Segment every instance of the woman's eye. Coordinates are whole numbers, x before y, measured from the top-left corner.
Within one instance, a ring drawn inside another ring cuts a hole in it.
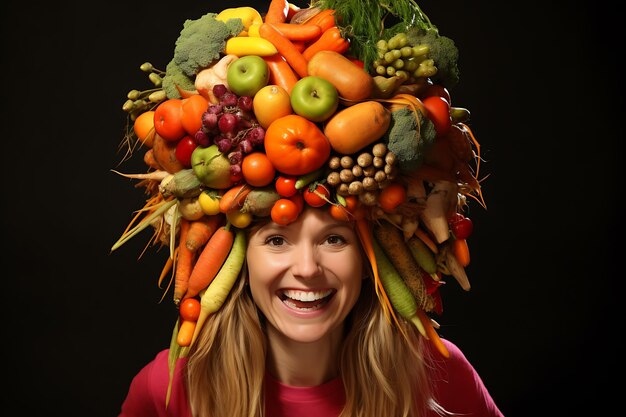
[[[343,244],[347,241],[344,238],[338,235],[330,235],[326,240],[328,244],[335,245]]]
[[[267,245],[274,246],[280,246],[284,244],[284,238],[279,236],[270,236],[272,237],[268,237],[265,242]]]

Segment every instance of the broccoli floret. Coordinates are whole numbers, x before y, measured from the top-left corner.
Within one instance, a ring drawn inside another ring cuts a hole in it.
[[[414,27],[407,31],[407,36],[409,44],[414,45],[426,45],[429,47],[428,58],[432,59],[437,69],[436,73],[431,78],[433,81],[441,84],[445,87],[449,89],[455,86],[459,80],[459,70],[458,65],[459,51],[452,39],[441,35],[435,27],[427,29]]]
[[[163,78],[162,83],[162,87],[166,94],[167,98],[171,99],[174,98],[182,98],[177,87],[177,86],[185,90],[194,91],[195,89],[194,81],[184,73],[180,67],[172,59],[166,68],[166,74]]]
[[[216,13],[208,13],[198,19],[194,20],[187,19],[184,24],[179,36],[175,43],[175,47],[173,61],[182,71],[186,75],[191,78],[195,76],[198,71],[207,67],[214,61],[220,59],[220,54],[224,51],[226,41],[230,36],[235,36],[242,31],[244,27],[241,19],[229,19],[226,23],[215,19]]]
[[[419,111],[417,118],[413,110],[407,107],[392,112],[392,118],[391,125],[385,136],[388,148],[395,154],[398,166],[401,172],[407,173],[411,172],[420,167],[427,151],[432,145],[435,139],[435,131],[433,123],[427,118],[423,117]]]

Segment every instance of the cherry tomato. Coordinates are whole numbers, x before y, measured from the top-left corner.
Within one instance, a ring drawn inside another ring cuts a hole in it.
[[[378,199],[378,205],[387,213],[392,213],[398,206],[406,201],[407,197],[407,193],[405,188],[401,183],[395,182],[390,184],[386,187],[380,191]]]
[[[429,119],[433,122],[437,136],[443,136],[447,134],[451,128],[452,122],[450,112],[450,103],[440,96],[428,96],[422,101],[427,110]]]
[[[295,202],[288,198],[282,198],[277,200],[272,207],[270,214],[272,221],[280,225],[287,225],[291,223],[297,219],[299,214],[299,208]]]
[[[296,194],[297,190],[295,187],[296,181],[296,177],[291,176],[287,176],[279,175],[275,182],[275,188],[278,194],[283,197],[290,197]]]
[[[298,213],[302,212],[302,211],[304,207],[304,201],[303,194],[299,192],[288,198],[291,200],[295,203],[298,208]]]
[[[420,97],[422,100],[427,97],[434,96],[438,96],[444,98],[451,106],[451,97],[449,91],[443,86],[439,84],[431,84],[426,87]]]
[[[340,204],[330,204],[329,211],[332,217],[340,221],[349,221],[354,219],[354,212],[358,204],[358,199],[354,196],[345,196],[346,207]]]
[[[186,168],[191,168],[191,155],[198,145],[194,138],[190,135],[186,135],[177,143],[175,151],[175,155],[177,160]]]
[[[248,184],[257,187],[262,187],[271,183],[274,179],[275,173],[275,169],[271,162],[265,153],[259,151],[255,151],[244,156],[242,163],[242,171],[243,177]]]
[[[307,188],[303,191],[303,195],[304,199],[309,206],[314,207],[320,207],[326,204],[330,194],[329,190],[322,184],[317,184]]]
[[[454,213],[449,221],[450,229],[457,239],[466,239],[472,234],[473,230],[473,223],[471,219],[465,216],[460,213]]]
[[[201,306],[200,301],[196,298],[189,297],[184,299],[179,306],[179,311],[180,315],[183,320],[192,321],[197,321],[200,314]]]

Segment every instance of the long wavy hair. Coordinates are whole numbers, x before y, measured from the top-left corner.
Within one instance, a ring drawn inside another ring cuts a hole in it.
[[[340,417],[366,417],[377,416],[400,417],[423,417],[429,408],[441,411],[432,399],[432,388],[428,376],[429,361],[423,340],[412,326],[406,325],[405,330],[409,336],[408,340],[387,320],[376,297],[371,279],[365,279],[360,296],[346,322],[345,337],[341,353],[340,371],[346,394],[346,403]],[[245,266],[238,281],[220,310],[206,321],[189,355],[186,371],[187,375],[187,390],[193,415],[197,417],[264,417],[264,382],[266,358],[266,339],[264,331],[264,320],[254,303],[246,284],[247,274]]]

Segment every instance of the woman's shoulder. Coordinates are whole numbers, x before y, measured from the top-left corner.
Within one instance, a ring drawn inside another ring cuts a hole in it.
[[[448,411],[476,416],[493,417],[501,417],[502,415],[477,371],[458,345],[446,339],[441,339],[449,354],[446,358],[432,347],[430,353],[431,359],[430,376],[434,386],[435,398]]]
[[[133,417],[137,416],[150,417],[159,417],[168,416],[185,417],[190,415],[185,389],[184,378],[182,372],[182,360],[178,361],[172,381],[170,400],[166,410],[166,401],[168,386],[170,382],[168,360],[169,350],[165,349],[157,353],[154,358],[145,365],[135,376],[131,382],[127,396],[122,405],[121,414],[117,417]]]

